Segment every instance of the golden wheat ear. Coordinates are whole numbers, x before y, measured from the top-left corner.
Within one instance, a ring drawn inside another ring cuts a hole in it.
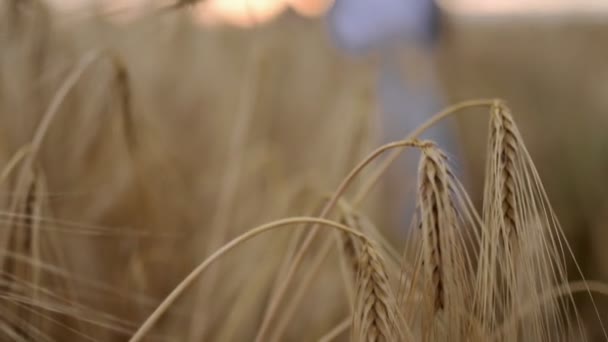
[[[578,327],[578,333],[569,314],[574,306],[572,295],[568,298],[553,298],[547,302],[541,300],[544,291],[567,282],[565,266],[565,248],[569,248],[558,222],[552,210],[536,170],[508,107],[498,101],[491,107],[491,114],[483,209],[484,226],[477,273],[475,309],[477,317],[486,331],[500,331],[499,340],[519,340],[552,341],[565,339],[573,333],[583,334],[577,312],[574,310]],[[502,329],[503,322],[519,315],[518,309],[531,303],[538,307],[536,311],[508,329]]]
[[[344,273],[347,293],[352,303],[351,324],[352,341],[396,341],[404,339],[401,332],[404,323],[399,318],[396,298],[392,289],[386,264],[380,246],[367,240],[362,241],[345,232],[340,232],[340,243],[342,267]],[[363,217],[358,214],[344,201],[339,201],[343,225],[344,224],[365,234],[369,230],[378,233],[376,229],[367,225]]]
[[[390,284],[386,271],[386,267],[376,245],[368,240],[364,240],[358,250],[358,260],[356,266],[356,291],[352,324],[352,340],[357,342],[386,341],[401,341],[408,340],[403,333],[409,331],[400,318],[396,298]]]
[[[402,286],[405,292],[405,301],[402,307],[406,321],[414,327],[418,338],[426,341],[443,340],[470,341],[472,324],[468,310],[472,294],[473,262],[469,254],[469,248],[476,245],[477,237],[473,233],[480,223],[463,188],[450,170],[445,154],[432,143],[428,143],[423,147],[419,168],[419,188],[417,198],[417,216],[414,220],[414,229],[410,232],[404,254],[408,258],[416,260],[416,269],[412,276],[404,276],[405,282]]]

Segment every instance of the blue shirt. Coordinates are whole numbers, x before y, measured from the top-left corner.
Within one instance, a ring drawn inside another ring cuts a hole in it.
[[[338,46],[352,53],[363,53],[393,45],[408,43],[425,43],[432,42],[436,36],[438,20],[438,10],[433,0],[336,0],[328,15],[329,23],[333,38]]]

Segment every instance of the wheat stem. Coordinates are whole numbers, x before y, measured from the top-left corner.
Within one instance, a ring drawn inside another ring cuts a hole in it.
[[[417,138],[431,127],[443,119],[452,115],[464,109],[478,107],[485,107],[493,105],[496,100],[492,99],[478,99],[476,100],[464,101],[448,108],[436,114],[421,126],[413,132],[407,138],[403,140],[404,144],[386,148],[387,145],[376,150],[353,169],[341,183],[331,197],[329,201],[323,209],[319,217],[324,218],[328,216],[334,208],[338,200],[343,194],[352,181],[362,170],[366,166],[374,160],[386,150],[394,148],[405,147],[409,145],[404,143]],[[317,233],[314,226],[308,233],[304,241],[296,253],[292,262],[281,284],[271,298],[255,340],[257,342],[264,342],[264,337],[274,317],[291,281],[303,259],[304,255],[311,245]],[[369,178],[355,197],[354,204],[356,206],[360,204],[381,176],[396,159],[403,150],[402,148],[393,152]],[[319,252],[325,254],[329,253],[332,241],[325,241]],[[322,259],[325,255],[318,257]],[[313,269],[308,272],[315,272]]]
[[[130,338],[129,342],[136,342],[141,341],[159,319],[185,290],[211,265],[215,262],[222,256],[236,247],[250,239],[260,234],[280,228],[287,228],[294,224],[309,223],[315,223],[319,227],[336,229],[347,233],[365,241],[368,239],[365,236],[355,230],[336,222],[324,219],[309,217],[293,217],[272,222],[256,227],[236,238],[224,245],[201,263],[186,276],[171,292],[146,320],[142,324],[134,335]]]

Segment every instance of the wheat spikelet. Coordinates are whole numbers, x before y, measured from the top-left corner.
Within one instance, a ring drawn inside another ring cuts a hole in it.
[[[501,218],[504,222],[507,237],[512,241],[517,233],[517,212],[515,194],[516,190],[515,180],[517,171],[515,165],[518,152],[518,141],[514,123],[507,111],[496,105],[493,109],[495,113],[492,117],[493,128],[490,139],[495,152],[491,156],[497,160],[492,165],[498,164],[497,181],[500,188],[497,194],[500,200],[502,213]],[[509,245],[508,241],[504,241],[506,245]]]
[[[504,320],[518,314],[517,310],[530,301],[543,308],[516,326],[502,332],[500,339],[509,341],[522,340],[548,341],[566,337],[572,330],[568,312],[570,308],[567,300],[555,299],[543,304],[539,299],[543,289],[566,282],[564,248],[565,243],[558,223],[554,216],[539,178],[509,109],[501,101],[492,105],[484,195],[482,241],[477,282],[476,315],[486,331],[495,331]]]
[[[407,245],[405,254],[416,257],[417,268],[404,287],[408,288],[406,295],[409,299],[403,308],[405,317],[409,324],[417,327],[416,331],[418,338],[431,341],[449,338],[453,340],[470,340],[471,324],[468,312],[472,288],[473,268],[467,247],[467,243],[475,243],[475,237],[469,236],[468,230],[478,225],[466,194],[457,180],[449,169],[446,156],[433,143],[423,145],[419,171],[419,187],[417,203],[418,217],[414,222],[418,229],[414,229]]]
[[[369,237],[374,241],[379,241],[374,245],[375,253],[379,255],[383,263],[384,272],[387,276],[387,280],[390,279],[396,280],[401,271],[408,273],[410,269],[402,270],[402,265],[399,264],[399,254],[394,251],[373,223],[362,214],[354,210],[345,200],[340,200],[339,205],[342,219],[339,222],[364,234]],[[340,252],[339,254],[341,261],[346,293],[351,303],[351,307],[354,307],[355,289],[356,276],[362,254],[361,247],[359,241],[351,235],[341,231],[338,238]],[[389,286],[394,285],[389,282]]]
[[[403,341],[402,326],[399,321],[395,298],[386,273],[384,263],[375,246],[370,241],[363,241],[357,265],[356,282],[356,296],[352,327],[353,327],[352,335],[354,341]]]
[[[362,213],[355,210],[343,200],[339,202],[342,218],[340,221],[346,225],[360,231],[371,239],[377,242],[378,251],[385,260],[387,271],[390,275],[393,275],[393,271],[398,272],[403,265],[400,263],[401,255],[386,238],[378,227],[376,227],[372,221]],[[342,252],[348,259],[357,260],[358,253],[357,246],[353,239],[347,235],[340,234],[344,236],[342,246]]]
[[[518,229],[522,227],[517,223],[521,211],[517,206],[516,193],[520,191],[517,180],[522,178],[521,169],[517,167],[518,149],[518,137],[514,123],[510,115],[506,115],[501,106],[495,105],[491,110],[488,159],[486,169],[486,185],[484,191],[484,200],[483,215],[485,228],[483,232],[484,239],[482,243],[478,284],[479,316],[487,331],[491,331],[496,328],[501,318],[513,308],[515,297],[513,286],[515,277],[512,260],[516,257],[514,249],[517,249]]]

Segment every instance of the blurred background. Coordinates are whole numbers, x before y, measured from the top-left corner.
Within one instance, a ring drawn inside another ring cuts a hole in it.
[[[608,189],[605,183],[608,168],[608,2],[601,0],[444,0],[436,2],[429,0],[204,0],[187,9],[201,26],[234,26],[252,30],[276,20],[322,22],[318,40],[328,39],[341,57],[373,70],[374,95],[378,105],[378,143],[401,138],[445,105],[472,98],[501,97],[511,106],[555,208],[588,278],[608,281],[608,228]],[[456,166],[476,201],[480,204],[487,124],[483,114],[462,114],[430,132],[428,137],[437,140],[453,155]],[[380,217],[397,230],[406,229],[413,204],[408,199],[413,197],[412,178],[415,173],[415,160],[406,158],[391,169],[384,183],[383,196],[388,199]],[[145,0],[49,0],[60,11],[74,11],[93,4],[120,20],[138,15],[138,8],[154,5]],[[297,58],[308,58],[310,45]],[[311,68],[310,74],[313,79],[316,71]]]
[[[436,2],[425,0],[202,0],[182,8],[200,30],[229,30],[230,34],[223,37],[233,45],[245,44],[246,39],[234,38],[238,34],[252,35],[256,32],[280,36],[283,41],[293,45],[281,58],[296,60],[297,67],[281,67],[282,72],[271,72],[282,60],[276,56],[267,67],[273,80],[290,79],[273,91],[295,98],[293,103],[281,103],[275,99],[267,109],[275,113],[290,111],[291,115],[308,115],[315,99],[325,94],[339,93],[348,87],[367,88],[354,93],[367,107],[348,105],[340,106],[347,111],[357,107],[371,117],[373,141],[360,149],[404,137],[441,108],[461,100],[498,97],[506,100],[512,110],[556,212],[587,278],[608,282],[608,188],[606,183],[608,169],[608,0],[444,0]],[[472,110],[444,122],[428,133],[427,137],[438,141],[452,156],[456,169],[477,205],[481,203],[487,132],[487,115],[481,111]],[[380,196],[382,205],[373,206],[373,215],[378,223],[399,235],[409,227],[415,189],[416,157],[408,154],[392,168],[375,195]],[[101,15],[116,28],[140,20],[149,9],[172,5],[172,1],[122,0],[47,0],[54,10],[71,20]],[[334,125],[349,124],[352,116],[332,116]],[[320,188],[333,189],[340,176],[336,173]],[[248,49],[239,47],[226,54],[246,54]],[[219,78],[209,81],[234,86],[238,84]],[[199,89],[212,95],[210,84]],[[348,157],[344,165],[353,165],[354,157]],[[307,134],[295,132],[293,136],[305,139]],[[277,114],[273,122],[288,120]]]

